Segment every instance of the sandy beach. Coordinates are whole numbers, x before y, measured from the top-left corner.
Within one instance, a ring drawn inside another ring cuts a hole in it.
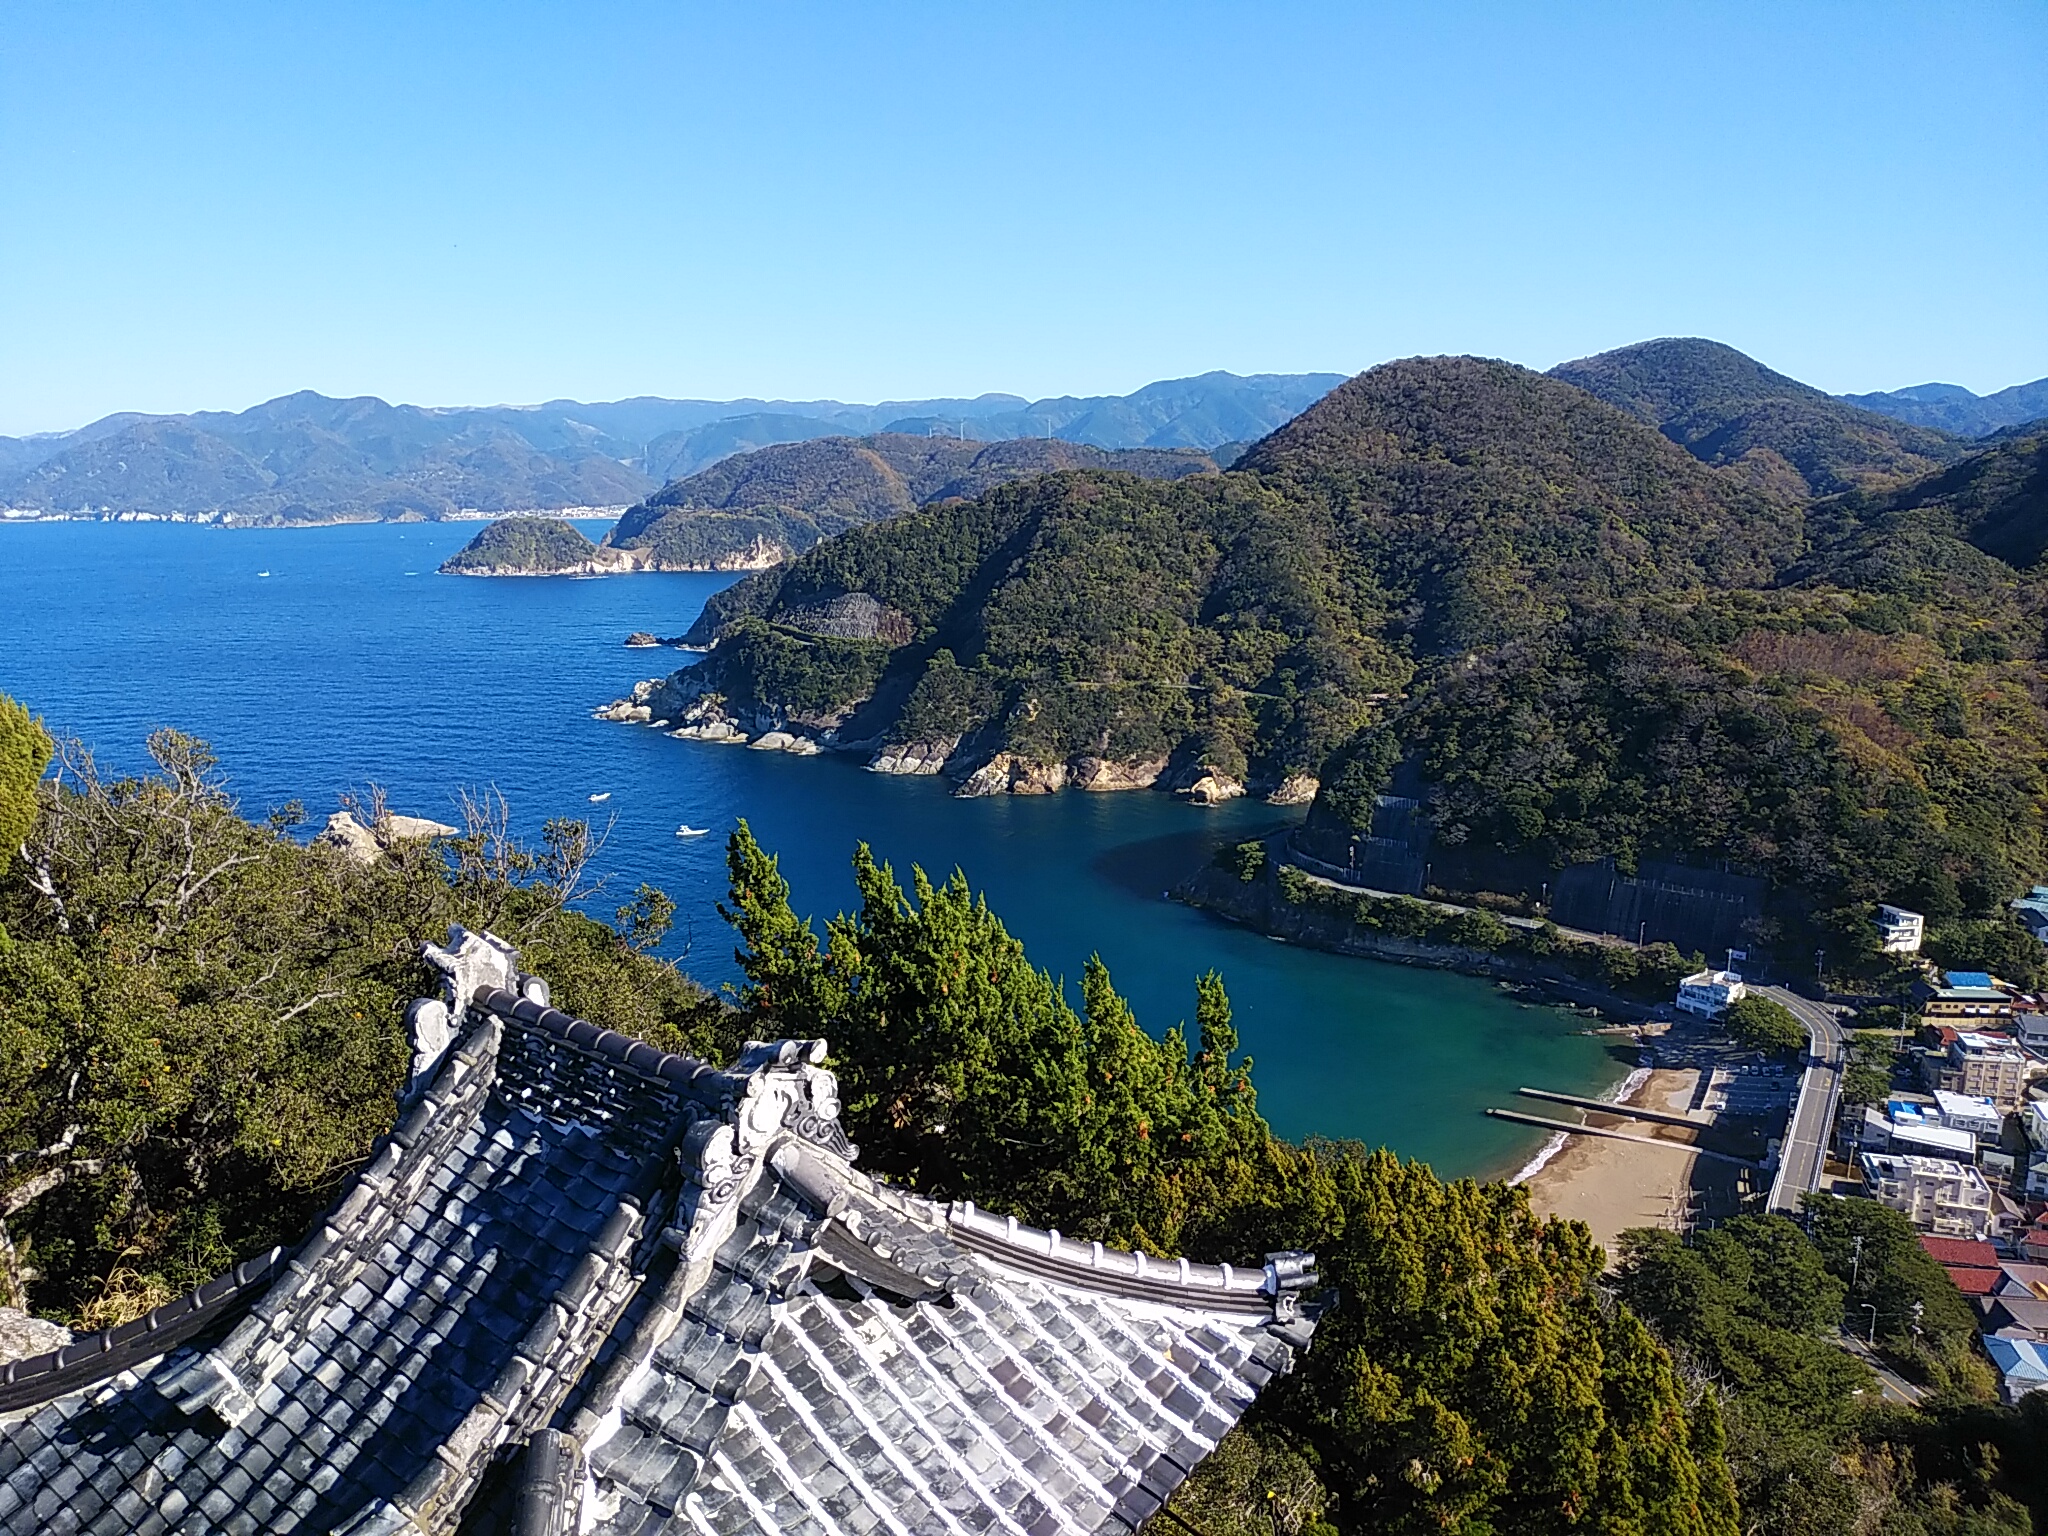
[[[1695,1157],[1692,1148],[1676,1140],[1668,1149],[1592,1136],[1573,1136],[1524,1182],[1538,1214],[1563,1216],[1585,1222],[1611,1255],[1616,1235],[1626,1228],[1648,1226],[1678,1229],[1684,1222]],[[1687,1068],[1648,1070],[1616,1106],[1616,1128],[1664,1140],[1687,1135],[1677,1128],[1626,1119],[1626,1104],[1684,1113],[1696,1085],[1697,1071]]]

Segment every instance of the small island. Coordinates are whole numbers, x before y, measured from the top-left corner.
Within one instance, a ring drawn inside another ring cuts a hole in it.
[[[519,515],[493,522],[438,568],[441,574],[484,576],[598,575],[630,569],[633,557],[599,547],[570,522],[551,516]]]

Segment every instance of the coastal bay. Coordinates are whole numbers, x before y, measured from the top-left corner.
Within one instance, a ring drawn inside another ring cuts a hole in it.
[[[170,723],[212,740],[248,814],[300,798],[318,825],[342,789],[384,785],[396,810],[448,820],[457,788],[496,785],[528,832],[548,816],[588,816],[611,831],[601,862],[613,883],[591,906],[606,913],[644,880],[666,889],[681,906],[669,952],[712,987],[735,980],[731,934],[713,909],[724,888],[721,835],[742,815],[781,858],[799,908],[821,919],[853,898],[847,859],[860,838],[901,869],[918,861],[938,876],[960,865],[1041,965],[1072,980],[1098,949],[1147,1026],[1157,1032],[1192,1014],[1195,975],[1213,966],[1228,984],[1267,1115],[1282,1134],[1352,1136],[1431,1161],[1444,1174],[1507,1175],[1529,1159],[1542,1135],[1481,1116],[1524,1084],[1595,1093],[1620,1078],[1627,1065],[1569,1014],[1523,1004],[1482,979],[1334,956],[1279,943],[1161,898],[1215,847],[1279,827],[1301,812],[1245,801],[1203,810],[1148,791],[955,801],[941,781],[865,773],[854,760],[739,750],[588,719],[590,707],[649,674],[648,656],[621,643],[634,630],[678,635],[729,575],[650,575],[638,582],[454,580],[431,573],[466,540],[464,527],[377,525],[273,531],[67,522],[0,529],[18,600],[0,615],[0,685],[120,768],[140,766],[146,731]],[[716,835],[677,840],[684,821]]]

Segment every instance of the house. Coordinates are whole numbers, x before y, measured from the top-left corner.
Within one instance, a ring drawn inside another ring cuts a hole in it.
[[[2048,1302],[2048,1265],[2024,1262],[2005,1262],[2000,1265],[2001,1281],[1993,1294],[2029,1297],[2037,1301]]]
[[[2023,1258],[2031,1262],[2048,1263],[2048,1214],[2043,1214],[2022,1232],[2017,1242]]]
[[[1243,1269],[1117,1252],[957,1203],[925,1201],[858,1169],[821,1039],[750,1043],[727,1068],[666,1053],[558,1012],[509,945],[458,929],[427,953],[449,985],[406,1012],[414,1055],[397,1127],[304,1244],[251,1261],[144,1319],[0,1370],[0,1528],[109,1535],[171,1530],[410,1536],[461,1531],[811,1533],[937,1536],[1010,1530],[1045,1536],[1130,1536],[1309,1342],[1321,1305],[1311,1255],[1281,1252]]]
[[[2027,896],[2016,899],[2011,903],[2011,907],[2022,923],[2038,939],[2048,943],[2048,886],[2035,885]]]
[[[1907,1154],[1865,1152],[1859,1157],[1870,1198],[1903,1214],[1920,1230],[1939,1236],[1985,1239],[1994,1227],[1992,1192],[1980,1173],[1972,1166],[1952,1160]]]
[[[1708,1018],[1716,1017],[1745,996],[1747,990],[1741,975],[1725,970],[1708,970],[1685,977],[1679,985],[1675,1005],[1679,1010]]]
[[[1991,1298],[2001,1277],[1996,1269],[1969,1268],[1944,1266],[1944,1269],[1961,1294],[1968,1298]]]
[[[2002,1260],[1996,1247],[1987,1241],[1949,1238],[1924,1234],[1919,1237],[1920,1247],[1941,1265],[1962,1294],[1968,1297],[1990,1297],[2005,1277],[2001,1268]]]
[[[1876,921],[1882,953],[1917,953],[1921,948],[1924,932],[1924,918],[1921,914],[1889,905],[1879,905]]]
[[[1995,1146],[2002,1140],[2005,1113],[1988,1098],[1937,1089],[1934,1095],[1941,1125],[1950,1129],[1969,1131],[1981,1144]]]
[[[2022,1046],[2038,1055],[2048,1055],[2048,1009],[2041,1008],[2039,999],[2030,999],[2028,1005],[2015,1007],[2012,1025],[2016,1038]]]
[[[1980,1315],[1979,1331],[1987,1336],[2042,1338],[2048,1331],[2048,1302],[2033,1297],[2013,1294],[1995,1294],[1972,1301]]]
[[[1922,1018],[1928,1021],[1961,1020],[1979,1024],[2011,1019],[2013,1012],[2013,995],[1986,972],[1950,972],[1944,985],[1937,986],[1924,980],[1916,984],[1914,991]]]
[[[2022,1396],[2048,1388],[2048,1353],[2039,1342],[2029,1340],[1992,1337],[1984,1340],[1985,1349],[1995,1367],[2000,1371],[2003,1382],[2002,1389],[2007,1403],[2016,1403]]]

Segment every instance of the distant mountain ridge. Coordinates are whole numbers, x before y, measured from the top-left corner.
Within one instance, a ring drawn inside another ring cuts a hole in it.
[[[1839,396],[1844,402],[1907,422],[1968,437],[1981,437],[2048,418],[2048,377],[1980,396],[1960,386],[1943,383],[1929,383],[1895,391]]]
[[[872,433],[895,424],[984,442],[1043,436],[1105,448],[1206,447],[1264,435],[1340,381],[1336,374],[1238,376],[1213,373],[1149,385],[1129,396],[1064,397],[1033,403],[1011,394],[877,403],[631,399],[613,402],[442,408],[390,404],[374,397],[337,399],[302,390],[237,413],[115,414],[73,432],[0,439],[0,507],[55,514],[135,513],[261,524],[403,519],[629,507],[670,478],[697,473],[733,453],[789,442]]]

